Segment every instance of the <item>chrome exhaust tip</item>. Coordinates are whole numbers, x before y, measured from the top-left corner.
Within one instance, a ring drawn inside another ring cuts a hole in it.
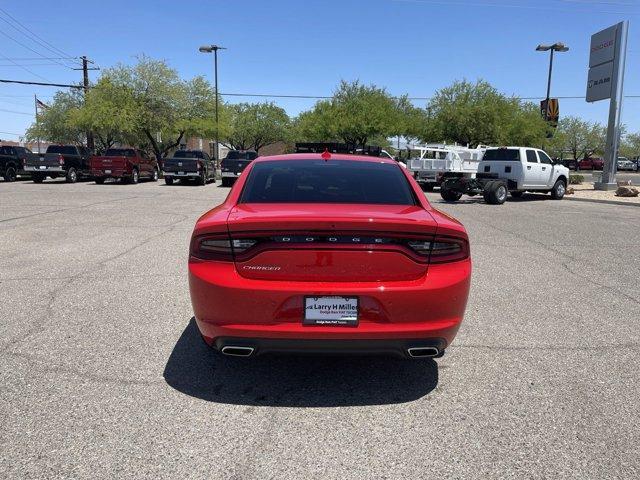
[[[434,347],[413,347],[407,349],[407,352],[410,357],[417,358],[431,358],[439,356],[440,352],[438,348]]]
[[[238,346],[225,346],[221,349],[221,353],[225,355],[232,356],[246,357],[251,356],[254,352],[254,347]]]

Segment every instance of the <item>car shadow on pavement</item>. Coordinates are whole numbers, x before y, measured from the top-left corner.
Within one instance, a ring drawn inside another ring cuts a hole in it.
[[[411,361],[385,357],[361,356],[286,356],[266,355],[254,358],[225,357],[204,344],[193,317],[176,344],[168,360],[163,374],[166,382],[175,389],[187,395],[217,403],[257,406],[300,407],[327,407],[393,404],[414,401],[426,395],[436,387],[438,382],[438,365],[433,359]]]

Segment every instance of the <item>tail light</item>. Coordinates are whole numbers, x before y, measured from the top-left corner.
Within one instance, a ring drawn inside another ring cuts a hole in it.
[[[428,258],[429,264],[435,264],[453,262],[463,260],[469,257],[469,247],[468,243],[465,239],[454,237],[437,236],[431,240],[411,240],[407,242],[407,245],[420,256]]]
[[[63,166],[65,162],[64,161],[64,156],[62,154],[58,154],[58,161],[59,165]]]
[[[215,234],[211,235],[205,235],[192,238],[190,249],[190,256],[203,260],[233,261],[234,254],[240,254],[256,244],[258,240],[250,239],[236,239],[232,240],[225,234]]]
[[[343,248],[355,248],[410,249],[412,258],[423,263],[436,264],[446,263],[464,260],[470,256],[469,245],[466,239],[457,237],[439,236],[427,238],[413,238],[408,240],[400,238],[352,235],[330,235],[307,233],[303,235],[270,235],[258,238],[240,238],[232,239],[226,234],[211,234],[193,237],[190,246],[190,256],[201,260],[232,261],[239,256],[244,260],[265,249],[313,248],[313,245],[320,246]]]

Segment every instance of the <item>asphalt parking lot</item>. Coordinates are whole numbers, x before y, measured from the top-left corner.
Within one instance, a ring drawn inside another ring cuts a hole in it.
[[[640,474],[640,208],[569,201],[533,195],[495,207],[473,198],[454,205],[440,204],[438,194],[427,194],[434,204],[462,220],[470,233],[474,263],[473,284],[465,322],[456,340],[441,360],[407,361],[383,358],[264,357],[249,359],[222,358],[207,350],[196,334],[187,288],[186,265],[189,236],[197,216],[224,199],[228,189],[213,185],[203,187],[144,183],[136,185],[48,182],[39,186],[27,181],[0,185],[0,340],[0,478],[321,478],[638,478]]]

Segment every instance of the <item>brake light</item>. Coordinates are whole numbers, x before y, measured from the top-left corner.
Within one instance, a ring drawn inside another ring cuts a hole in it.
[[[256,244],[258,240],[250,239],[238,239],[230,240],[226,234],[212,234],[192,238],[190,249],[190,256],[203,260],[232,261],[234,254],[240,254]]]
[[[457,261],[466,259],[469,255],[469,250],[468,243],[465,239],[450,237],[438,236],[431,240],[411,240],[407,242],[407,245],[420,256],[428,258],[430,263],[444,263]]]
[[[437,236],[433,241],[429,259],[429,263],[433,264],[453,262],[463,260],[469,257],[469,245],[467,241],[461,238]]]
[[[62,154],[58,154],[58,162],[60,166],[64,165],[64,156]]]

